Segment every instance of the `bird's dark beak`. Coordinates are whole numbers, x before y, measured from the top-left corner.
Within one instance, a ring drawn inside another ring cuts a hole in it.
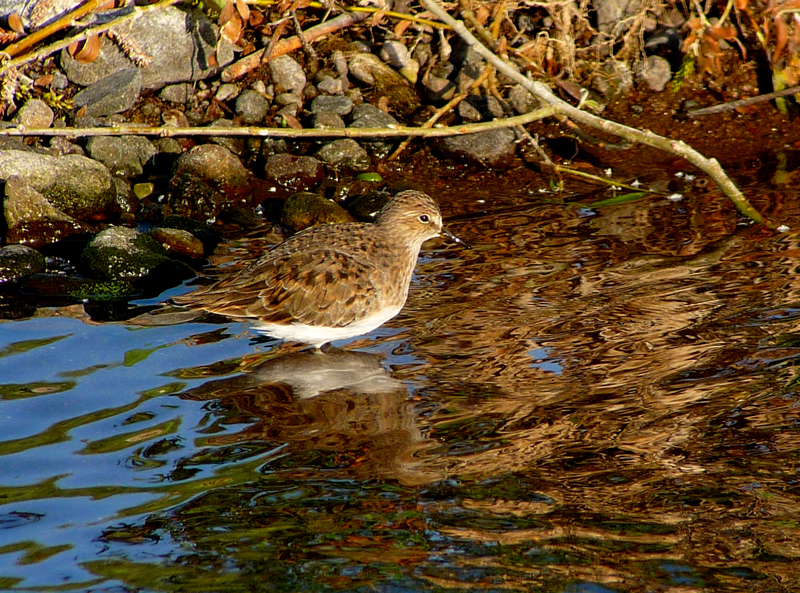
[[[471,249],[471,247],[458,237],[446,229],[442,227],[441,235],[446,238],[455,243],[460,245],[466,249]]]

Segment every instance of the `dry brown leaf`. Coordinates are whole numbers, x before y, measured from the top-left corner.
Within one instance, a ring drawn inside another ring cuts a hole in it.
[[[250,14],[250,10],[246,3],[242,0],[234,0],[236,9],[239,15],[241,16],[242,20],[246,22],[249,18]]]
[[[34,86],[42,88],[49,86],[53,82],[54,76],[51,74],[41,76],[34,80]]]
[[[302,125],[298,119],[288,114],[283,114],[282,116],[284,120],[288,126],[294,129],[302,129]]]
[[[400,20],[397,24],[394,29],[394,34],[398,37],[402,37],[411,24],[411,22],[407,20]]]
[[[90,63],[96,59],[100,51],[100,39],[98,35],[94,34],[84,40],[72,43],[67,50],[73,58],[82,63]]]
[[[248,21],[251,26],[257,26],[261,24],[264,20],[264,16],[260,11],[252,10],[249,17]]]
[[[244,28],[244,24],[239,14],[235,13],[221,27],[220,34],[223,39],[232,45],[237,45],[242,36]]]
[[[16,11],[8,16],[7,21],[9,28],[17,33],[24,33],[24,27],[20,16]]]

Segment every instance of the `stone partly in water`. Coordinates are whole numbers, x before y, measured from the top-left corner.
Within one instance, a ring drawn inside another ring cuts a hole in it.
[[[354,139],[344,138],[329,143],[324,146],[317,152],[317,156],[323,161],[338,167],[347,168],[358,171],[365,171],[369,169],[371,165],[370,158],[366,150],[359,145]]]
[[[122,280],[99,280],[66,276],[59,274],[36,274],[25,278],[20,283],[20,292],[25,295],[50,300],[71,302],[98,301],[102,302],[128,300],[137,293],[130,282]]]
[[[192,218],[214,219],[226,208],[231,208],[247,204],[252,195],[250,188],[250,174],[235,155],[225,148],[214,144],[208,144],[195,147],[178,158],[170,184],[171,194],[168,202],[174,213]]]
[[[36,248],[59,241],[71,235],[87,233],[91,230],[87,225],[69,216],[55,207],[40,193],[28,184],[27,180],[12,175],[5,184],[5,198],[3,202],[3,212],[6,224],[5,240],[10,243],[17,243]]]
[[[45,268],[45,259],[43,255],[32,248],[17,244],[18,245],[10,245],[0,248],[0,284],[15,281],[27,276],[42,272]]]
[[[138,286],[157,287],[171,287],[194,275],[194,271],[188,266],[169,257],[167,250],[152,237],[127,227],[110,227],[97,235],[82,252],[79,261],[79,267],[87,276],[103,280],[136,282]]]
[[[284,153],[270,156],[265,165],[265,177],[292,191],[311,190],[324,180],[324,165],[317,159],[307,156],[296,156]]]
[[[515,153],[516,148],[514,132],[506,128],[499,129],[438,139],[436,145],[438,149],[444,156],[453,160],[466,160],[471,162],[494,167],[504,167]]]
[[[292,195],[286,200],[281,221],[283,225],[295,231],[299,231],[305,228],[319,224],[326,224],[356,221],[347,211],[336,203],[320,195],[308,192],[301,192]]]
[[[116,202],[116,189],[110,172],[103,164],[83,156],[72,154],[59,157],[55,157],[22,150],[0,150],[0,180],[6,181],[13,176],[17,176],[42,195],[55,207],[67,215],[82,221],[90,221],[98,217],[119,212]]]

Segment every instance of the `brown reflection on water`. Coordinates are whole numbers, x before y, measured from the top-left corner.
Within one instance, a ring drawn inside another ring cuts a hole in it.
[[[594,219],[576,206],[523,206],[517,211],[476,217],[450,226],[474,246],[473,251],[446,255],[423,266],[422,276],[430,281],[410,301],[401,319],[426,366],[399,371],[401,376],[425,375],[442,407],[428,419],[431,437],[449,444],[427,461],[454,478],[478,479],[510,473],[534,479],[537,492],[556,501],[547,511],[527,509],[517,500],[480,501],[481,511],[502,515],[541,513],[553,522],[548,532],[533,534],[474,530],[469,538],[510,543],[528,538],[564,549],[564,537],[595,540],[578,546],[589,550],[603,541],[639,541],[590,524],[613,517],[674,527],[681,535],[659,536],[658,558],[674,556],[715,567],[783,558],[767,572],[800,584],[791,560],[800,559],[800,527],[795,519],[800,503],[797,463],[800,452],[800,394],[796,388],[800,337],[800,279],[797,274],[800,243],[796,234],[783,235],[738,224],[734,211],[718,197],[704,196],[675,204],[664,200],[621,207]],[[800,229],[798,217],[784,222]]]
[[[293,458],[292,464],[282,468],[265,468],[266,472],[287,470],[293,477],[299,479],[315,474],[321,465],[327,478],[347,478],[363,480],[389,478],[406,485],[426,483],[439,477],[420,467],[414,456],[426,444],[418,426],[405,384],[389,375],[379,356],[364,352],[332,350],[323,353],[309,352],[292,352],[245,363],[242,375],[207,382],[201,386],[183,393],[182,398],[198,400],[218,400],[226,410],[221,425],[247,424],[241,431],[218,436],[209,435],[202,445],[217,447],[252,441],[273,441],[285,445],[281,454]],[[322,455],[311,463],[303,463],[297,460],[307,453]]]

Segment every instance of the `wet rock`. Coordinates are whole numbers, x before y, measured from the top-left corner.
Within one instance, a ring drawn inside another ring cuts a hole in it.
[[[188,232],[201,241],[205,253],[212,253],[221,240],[220,235],[204,224],[186,217],[172,215],[165,218],[160,224],[160,228],[165,229],[175,229]]]
[[[243,124],[250,125],[258,125],[264,121],[268,113],[270,106],[269,102],[260,94],[251,90],[244,90],[236,100],[235,107],[236,114],[240,117]]]
[[[26,277],[20,283],[20,291],[25,295],[45,299],[80,302],[91,301],[108,301],[127,300],[136,293],[130,282],[123,280],[99,280],[54,274],[46,274],[42,273]]]
[[[459,114],[464,121],[471,122],[490,121],[500,118],[504,116],[504,111],[498,100],[494,96],[476,95],[471,95],[459,104],[457,109]]]
[[[204,255],[204,250],[203,243],[197,238],[189,232],[185,230],[168,228],[156,228],[149,233],[166,249],[170,252],[184,256],[193,259],[201,259]]]
[[[658,92],[663,91],[670,80],[672,76],[670,63],[663,57],[653,55],[647,57],[644,63],[642,63],[637,76],[646,83],[651,90]]]
[[[128,180],[121,177],[114,177],[114,181],[116,197],[116,202],[121,213],[129,215],[132,215],[138,211],[140,205],[139,198],[134,190],[134,186]]]
[[[349,212],[358,220],[364,222],[370,222],[374,221],[378,213],[388,202],[392,196],[389,192],[370,191],[348,200],[346,205]]]
[[[517,84],[510,88],[508,95],[508,102],[519,115],[529,113],[539,108],[541,104],[538,98],[521,85]]]
[[[131,68],[114,73],[89,86],[75,95],[74,104],[81,109],[84,114],[89,117],[101,117],[126,111],[133,107],[139,97],[142,86],[142,77],[139,69]]]
[[[141,71],[142,88],[155,89],[173,83],[201,80],[215,74],[234,59],[233,49],[226,42],[219,40],[218,27],[209,20],[201,10],[194,8],[179,8],[171,6],[157,10],[147,11],[138,18],[119,26],[115,29],[126,38],[133,39],[141,50],[139,64],[135,64],[117,45],[105,36],[101,37],[100,52],[97,58],[89,63],[77,62],[65,49],[60,56],[61,68],[71,81],[82,86],[88,86],[118,71],[135,67]]]
[[[333,141],[321,148],[317,153],[317,157],[323,161],[330,164],[359,171],[365,171],[369,169],[371,165],[371,161],[367,151],[358,144],[355,140],[346,138]]]
[[[383,62],[376,56],[370,53],[351,52],[348,56],[349,60],[348,65],[350,74],[360,81],[372,86],[378,94],[386,98],[389,106],[402,115],[407,115],[418,109],[421,103],[420,98],[416,91],[404,77]]]
[[[284,153],[270,156],[265,165],[265,177],[293,191],[306,190],[316,187],[324,178],[324,166],[319,160],[308,156],[296,156]]]
[[[250,174],[235,155],[225,148],[214,144],[208,144],[195,147],[178,158],[170,184],[172,192],[168,203],[176,214],[207,219],[215,218],[225,208],[248,202],[249,193]]]
[[[96,235],[80,255],[79,267],[88,276],[105,280],[120,281],[134,281],[148,277],[166,286],[176,285],[182,280],[193,276],[194,272],[186,265],[171,259],[164,248],[151,236],[126,227],[109,227]]]
[[[84,233],[90,230],[87,226],[56,208],[40,193],[25,180],[12,175],[5,183],[5,198],[3,202],[3,209],[6,226],[5,240],[10,243],[18,243],[33,247],[38,247],[58,241],[70,235]]]
[[[115,211],[115,192],[111,174],[103,164],[80,155],[70,155],[55,157],[24,151],[9,150],[0,152],[0,180],[7,180],[14,175],[19,177],[40,193],[56,207],[68,215],[80,220],[89,220]]]
[[[356,106],[353,110],[350,128],[383,128],[400,125],[396,119],[373,105],[365,103]],[[369,151],[373,153],[379,158],[388,155],[393,149],[394,143],[383,141],[378,141],[374,142],[363,142],[362,145]]]
[[[41,129],[48,128],[52,125],[54,118],[54,112],[45,102],[39,99],[29,99],[18,111],[12,121],[17,125],[27,128],[37,128]]]
[[[307,81],[304,70],[301,65],[288,55],[285,54],[270,60],[269,64],[271,79],[278,93],[291,93],[300,97],[306,85]]]
[[[333,113],[342,116],[348,115],[353,109],[353,102],[350,98],[343,96],[331,96],[321,95],[314,99],[311,104],[310,110],[312,114],[327,113]]]
[[[261,157],[265,160],[276,154],[283,154],[287,152],[287,144],[285,138],[274,138],[268,137],[263,140],[261,147]]]
[[[107,136],[97,136],[89,139],[86,146],[87,151],[90,157],[103,163],[114,175],[128,178],[142,176],[144,164],[157,153],[156,149],[150,140],[142,136],[123,136],[119,137]]]
[[[455,160],[466,160],[485,165],[499,167],[515,153],[516,146],[515,142],[516,138],[514,132],[506,128],[493,130],[438,139],[436,146],[445,157]]]
[[[27,276],[41,272],[45,269],[45,259],[43,255],[34,249],[23,245],[15,244],[17,245],[10,245],[0,248],[0,284],[15,281]]]
[[[353,217],[343,208],[331,200],[313,193],[303,192],[291,195],[286,201],[281,221],[283,225],[295,231],[299,231],[305,228],[319,224],[325,224],[356,221]]]

